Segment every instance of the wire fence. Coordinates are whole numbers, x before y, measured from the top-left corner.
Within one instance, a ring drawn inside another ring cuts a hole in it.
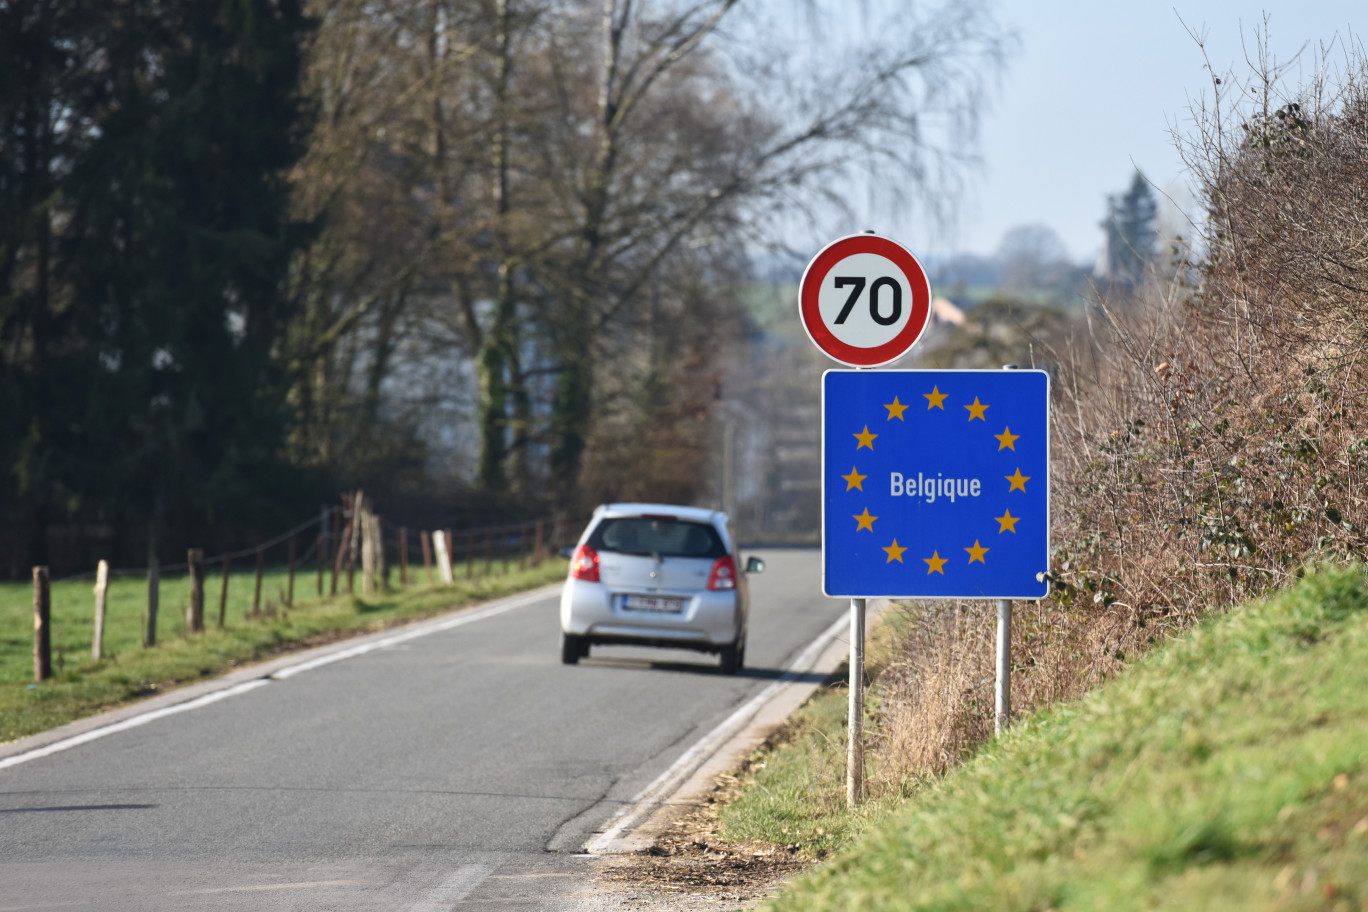
[[[320,525],[320,518],[313,518],[258,545],[225,554],[206,557],[204,561],[212,563],[226,558],[235,559],[252,555],[261,550],[268,550],[289,541],[304,531]],[[147,576],[150,567],[138,567],[136,568],[109,568],[108,573],[110,578]],[[98,573],[98,569],[51,579],[52,584],[96,579]],[[158,565],[161,576],[169,576],[189,569],[188,561]],[[324,508],[323,515],[343,509],[341,506]],[[314,546],[310,545],[310,554]]]
[[[192,547],[183,562],[111,570],[103,561],[91,572],[50,579],[46,567],[34,567],[35,673],[39,681],[51,675],[49,651],[51,635],[50,586],[95,579],[96,635],[93,651],[99,656],[106,588],[116,578],[147,578],[144,648],[156,646],[161,581],[189,577],[189,602],[185,607],[185,632],[196,633],[205,629],[205,613],[217,610],[217,627],[224,628],[235,562],[250,561],[248,568],[255,571],[249,619],[274,614],[277,607],[293,608],[297,601],[315,600],[345,594],[371,595],[417,585],[451,584],[538,565],[552,552],[561,535],[550,519],[463,529],[412,529],[379,516],[360,491],[343,495],[341,504],[321,509],[318,515],[254,546],[210,556]],[[263,600],[263,580],[270,572],[275,586],[283,570],[285,580],[275,599]],[[209,592],[211,575],[217,577],[218,592]]]

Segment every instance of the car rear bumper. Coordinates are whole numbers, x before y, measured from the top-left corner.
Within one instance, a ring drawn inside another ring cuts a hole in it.
[[[584,637],[594,643],[621,643],[712,650],[734,643],[742,626],[737,593],[732,591],[680,594],[687,600],[682,612],[634,611],[626,608],[622,596],[630,594],[672,595],[668,592],[655,593],[613,592],[606,584],[570,579],[563,589],[561,603],[561,627],[565,633]]]

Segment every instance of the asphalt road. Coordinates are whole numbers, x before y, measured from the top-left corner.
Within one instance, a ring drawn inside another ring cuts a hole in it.
[[[556,594],[498,615],[305,671],[223,700],[0,771],[0,911],[49,909],[152,910],[297,910],[596,909],[581,850],[585,843],[685,750],[778,676],[797,653],[845,611],[845,603],[820,596],[816,551],[766,551],[767,572],[753,578],[748,670],[734,678],[717,673],[715,657],[694,653],[602,646],[577,667],[559,664]]]

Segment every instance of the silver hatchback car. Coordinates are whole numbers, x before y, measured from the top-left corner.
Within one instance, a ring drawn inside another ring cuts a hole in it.
[[[562,662],[575,665],[596,644],[628,644],[690,649],[721,654],[721,670],[733,675],[743,668],[748,616],[748,589],[744,573],[738,572],[736,550],[723,513],[706,509],[655,504],[627,503],[598,506],[571,556],[571,565],[561,598]],[[745,574],[763,571],[763,562],[752,556],[744,567]]]

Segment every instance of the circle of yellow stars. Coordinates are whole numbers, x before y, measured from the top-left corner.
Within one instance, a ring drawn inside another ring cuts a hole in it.
[[[982,545],[980,539],[975,539],[974,545],[962,549],[968,554],[967,564],[987,564],[986,556],[992,549]],[[987,423],[986,413],[990,406],[975,396],[973,403],[964,405],[970,422],[977,420]],[[859,473],[858,466],[852,465],[850,473],[840,476],[846,483],[846,491],[857,490],[864,492],[862,484],[870,476]],[[857,440],[856,451],[867,448],[873,452],[874,442],[880,435],[871,431],[866,423],[859,432],[852,435]],[[1021,435],[1013,434],[1009,426],[1004,425],[1003,433],[992,435],[999,443],[998,451],[1009,450],[1016,453],[1015,444]],[[921,394],[927,401],[927,410],[937,409],[944,411],[948,394],[941,393],[936,384],[931,392]],[[886,420],[904,420],[904,413],[911,406],[902,402],[896,394],[892,402],[883,404],[888,413]],[[895,537],[890,545],[880,547],[887,555],[886,563],[904,563],[903,557],[908,548],[900,545]],[[878,519],[865,507],[861,514],[851,514],[857,525],[856,531],[869,531],[874,534],[874,524]],[[1008,507],[1003,516],[994,518],[999,525],[998,534],[1009,533],[1016,534],[1016,524],[1022,517],[1012,515]],[[1015,491],[1026,492],[1026,484],[1032,477],[1023,475],[1019,466],[1012,475],[1002,477],[1009,483],[1008,493]],[[928,565],[927,574],[944,574],[944,568],[950,559],[941,557],[937,548],[931,556],[921,560]]]

